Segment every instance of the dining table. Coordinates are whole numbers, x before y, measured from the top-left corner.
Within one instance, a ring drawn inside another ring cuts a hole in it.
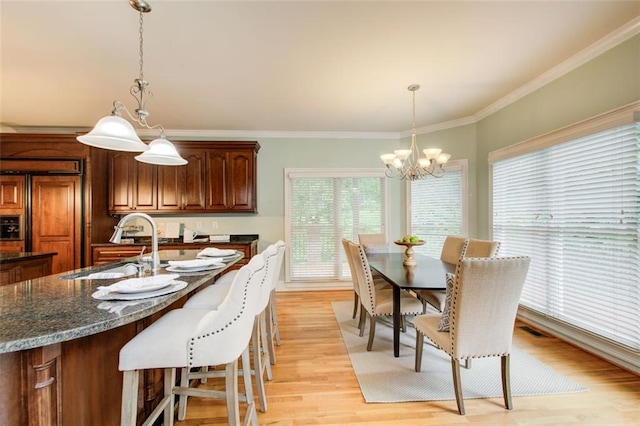
[[[399,358],[400,352],[400,336],[401,322],[400,305],[401,291],[430,290],[446,290],[446,273],[455,273],[456,265],[433,257],[418,253],[413,256],[416,264],[409,266],[403,265],[406,255],[402,253],[393,252],[385,253],[376,252],[367,255],[370,268],[375,271],[391,285],[393,297],[393,334],[394,356]]]

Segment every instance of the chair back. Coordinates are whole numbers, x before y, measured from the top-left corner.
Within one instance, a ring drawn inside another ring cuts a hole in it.
[[[189,366],[222,365],[233,361],[239,357],[247,346],[251,337],[257,304],[260,298],[260,285],[266,272],[266,266],[262,256],[253,256],[249,263],[240,268],[234,277],[227,296],[217,309],[211,311],[202,318],[188,342]]]
[[[342,241],[343,246],[348,263],[351,276],[353,285],[354,292],[360,297],[360,290],[359,288],[357,272],[354,265],[353,256],[351,255],[349,246],[350,240],[343,238]]]
[[[530,257],[496,257],[492,258],[463,258],[458,261],[452,294],[450,318],[451,353],[453,358],[459,359],[488,356],[497,356],[509,354],[511,347],[514,323],[521,294],[530,263]]]
[[[467,242],[467,238],[460,236],[447,236],[443,244],[441,252],[440,259],[448,263],[453,264],[457,264],[458,260],[462,257],[465,251]]]
[[[376,299],[375,287],[367,257],[361,245],[348,241],[349,250],[356,273],[358,286],[359,286],[359,294],[362,306],[372,315],[375,315]]]
[[[464,257],[493,257],[497,256],[500,246],[500,242],[496,241],[483,240],[470,238],[467,243],[466,249],[463,254]]]
[[[363,248],[366,254],[373,253],[388,252],[389,250],[388,241],[385,234],[378,233],[376,234],[358,234],[358,239],[359,243]]]
[[[257,306],[256,315],[260,314],[267,306],[269,302],[272,289],[274,285],[273,282],[275,271],[279,253],[278,247],[274,244],[271,244],[262,252],[258,255],[263,258],[266,270],[260,283],[259,282],[260,290],[260,297]]]
[[[272,288],[274,291],[276,287],[279,280],[285,253],[286,249],[286,245],[281,239],[275,243],[275,245],[278,251],[277,257],[274,266],[272,277]]]

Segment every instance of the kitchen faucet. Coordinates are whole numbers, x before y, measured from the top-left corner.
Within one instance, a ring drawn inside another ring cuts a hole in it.
[[[144,213],[131,213],[121,218],[112,236],[109,241],[120,245],[124,226],[131,218],[141,218],[146,220],[151,224],[152,250],[151,256],[152,260],[152,270],[155,271],[160,269],[160,261],[158,249],[158,238],[157,227],[152,217]]]

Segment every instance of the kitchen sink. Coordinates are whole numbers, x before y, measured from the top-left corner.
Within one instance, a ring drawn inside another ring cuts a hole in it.
[[[138,273],[138,269],[144,266],[132,263],[127,263],[116,266],[110,265],[102,269],[98,267],[91,268],[90,270],[64,275],[58,278],[68,280],[75,279],[98,279],[119,278],[132,276]]]

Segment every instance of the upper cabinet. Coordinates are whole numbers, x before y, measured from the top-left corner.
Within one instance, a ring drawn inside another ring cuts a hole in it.
[[[157,214],[196,213],[257,213],[256,182],[257,154],[260,147],[257,142],[193,142],[173,142],[183,158],[189,162],[183,166],[154,166],[138,162],[134,158],[137,153],[112,152],[110,158],[109,199],[109,212],[113,214],[124,214],[136,211]]]

